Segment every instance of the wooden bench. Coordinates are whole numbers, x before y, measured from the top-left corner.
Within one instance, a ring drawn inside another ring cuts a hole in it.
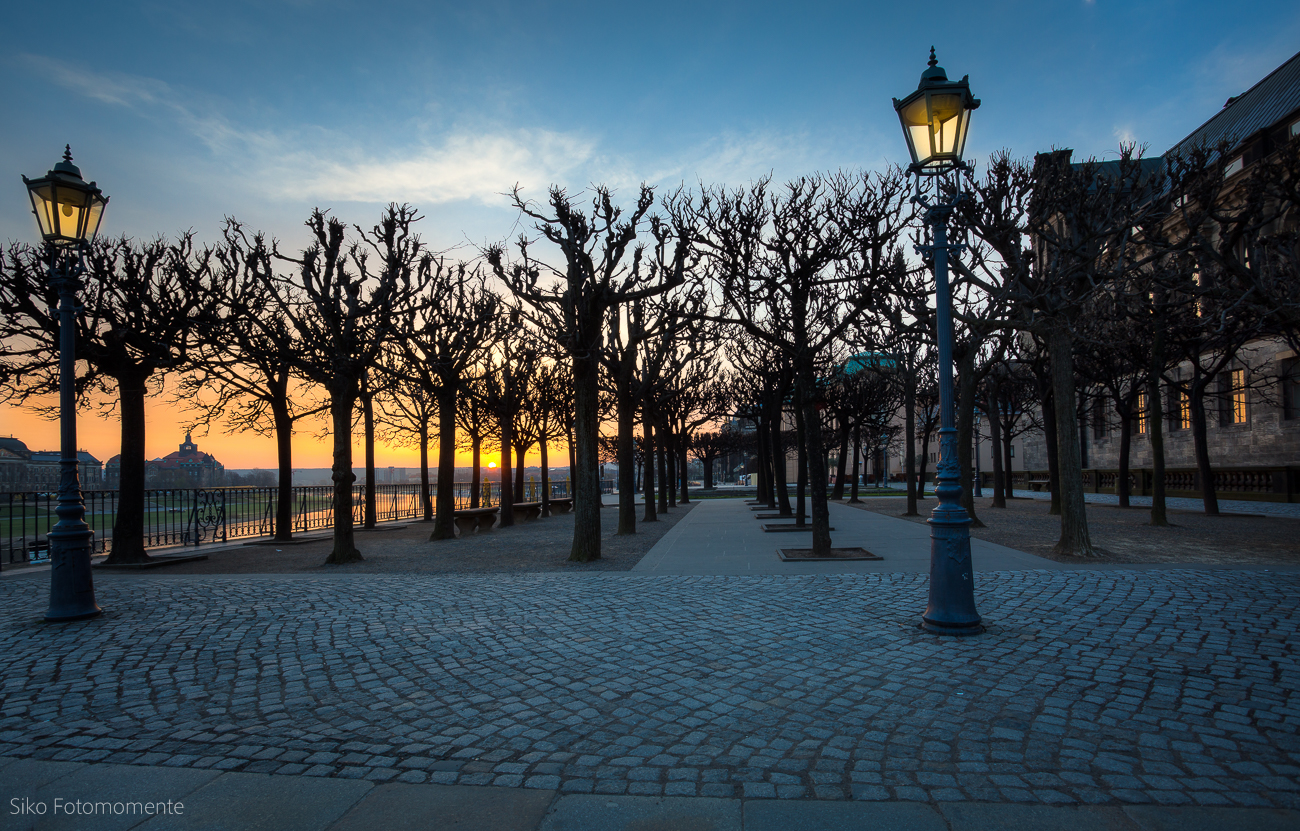
[[[1050,485],[1050,479],[1030,479],[1028,483],[1031,490],[1037,492]]]
[[[485,533],[492,531],[500,507],[489,507],[485,508],[455,510],[454,515],[454,522],[460,536],[465,536],[476,532]]]
[[[525,502],[523,503],[513,503],[513,516],[516,523],[527,521],[535,520],[541,517],[542,502]]]
[[[573,497],[564,497],[562,498],[554,498],[549,500],[549,506],[552,514],[572,512],[573,506]]]

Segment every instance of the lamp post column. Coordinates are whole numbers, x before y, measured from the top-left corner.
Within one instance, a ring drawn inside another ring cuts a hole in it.
[[[924,220],[933,227],[934,241],[932,249],[936,286],[936,314],[941,428],[939,432],[940,460],[937,465],[936,495],[939,501],[928,521],[931,529],[931,563],[928,606],[922,618],[922,627],[931,633],[949,635],[975,635],[984,631],[975,606],[969,528],[971,520],[960,502],[962,490],[956,428],[952,356],[953,348],[952,300],[948,277],[947,260],[950,247],[947,241],[947,223],[952,210],[952,203],[929,206]]]
[[[58,246],[48,245],[51,284],[59,293],[60,427],[61,438],[60,485],[56,524],[47,535],[51,564],[50,605],[44,620],[51,622],[70,621],[94,617],[103,612],[96,604],[91,569],[92,531],[85,521],[85,508],[79,480],[75,382],[75,347],[77,300],[81,267],[79,250],[62,251]]]

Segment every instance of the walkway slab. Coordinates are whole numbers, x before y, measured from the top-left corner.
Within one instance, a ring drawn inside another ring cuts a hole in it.
[[[372,782],[334,778],[300,777],[245,773],[226,773],[186,797],[183,814],[156,817],[139,826],[150,831],[195,831],[213,829],[241,829],[245,831],[318,831],[341,817],[375,786]]]
[[[428,829],[467,831],[534,831],[554,799],[555,791],[520,788],[430,785],[390,783],[374,788],[336,824],[330,826],[330,831],[422,831]]]
[[[702,501],[667,534],[632,569],[637,574],[707,575],[929,573],[930,561],[929,526],[831,502],[832,542],[835,547],[862,547],[882,558],[878,561],[805,562],[782,561],[776,549],[790,544],[764,532],[742,499],[712,499]],[[976,573],[1022,569],[1065,570],[1069,566],[993,543],[972,538],[972,559]]]
[[[539,831],[668,831],[740,831],[745,827],[742,819],[741,801],[737,800],[677,797],[640,797],[630,796],[572,795],[561,798],[546,816],[539,827]]]
[[[811,802],[792,800],[750,800],[745,802],[744,821],[745,831],[844,831],[948,831],[949,826],[936,808],[928,804],[908,802]]]

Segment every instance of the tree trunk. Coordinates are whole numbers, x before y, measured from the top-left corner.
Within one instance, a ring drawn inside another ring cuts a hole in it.
[[[642,518],[642,522],[652,522],[657,521],[657,515],[655,502],[656,498],[655,448],[656,440],[653,421],[646,406],[643,410],[643,421],[642,425],[644,441],[644,446],[642,470],[643,474],[644,513]]]
[[[1076,556],[1093,557],[1098,555],[1091,543],[1088,529],[1083,489],[1073,365],[1073,337],[1064,324],[1053,328],[1049,336],[1050,366],[1057,433],[1059,488],[1061,495],[1061,536],[1055,548],[1058,553]]]
[[[1208,453],[1207,426],[1204,403],[1206,389],[1211,378],[1195,378],[1191,383],[1190,399],[1191,417],[1196,461],[1201,487],[1204,511],[1207,516],[1219,516],[1219,510],[1213,474]]]
[[[861,472],[860,466],[861,446],[861,429],[860,424],[855,424],[853,430],[853,445],[852,478],[849,504],[861,504],[859,497],[859,484]]]
[[[847,458],[850,429],[846,419],[841,418],[842,424],[837,426],[840,436],[839,451],[837,460],[836,481],[831,497],[834,501],[844,499],[844,481],[847,469]]]
[[[428,451],[429,435],[428,422],[426,418],[420,425],[418,438],[420,446],[420,469],[422,521],[431,522],[434,517],[434,512],[429,471],[429,455]]]
[[[617,378],[616,405],[618,424],[617,443],[619,506],[618,512],[617,535],[636,534],[636,486],[635,443],[633,434],[635,423],[635,400],[630,388],[630,380]]]
[[[358,562],[364,559],[355,544],[353,509],[353,485],[356,478],[352,468],[352,446],[351,439],[352,419],[357,395],[355,382],[344,381],[339,383],[331,392],[331,412],[333,439],[333,456],[332,479],[334,489],[333,500],[333,546],[325,564],[337,565]]]
[[[573,363],[575,410],[575,456],[576,474],[571,470],[570,479],[574,487],[574,502],[575,516],[574,539],[569,560],[583,563],[601,558],[601,486],[598,461],[599,407],[598,366],[592,350],[582,356],[574,356]]]
[[[667,514],[669,506],[668,490],[672,488],[671,480],[668,475],[668,465],[665,457],[669,454],[669,444],[672,437],[656,423],[656,446],[655,461],[657,465],[657,481],[659,485],[658,497],[659,513]]]
[[[111,551],[105,562],[112,565],[150,562],[144,543],[145,483],[145,435],[146,429],[145,404],[147,375],[118,378],[121,438],[117,510],[114,522]]]
[[[540,440],[541,490],[540,500],[542,505],[541,516],[546,517],[550,515],[550,485],[548,463],[548,452],[547,441],[544,431]]]
[[[1120,404],[1116,409],[1120,419],[1120,443],[1118,464],[1119,468],[1116,486],[1119,507],[1128,508],[1131,504],[1131,490],[1129,482],[1129,472],[1131,460],[1131,444],[1133,409],[1130,404]]]
[[[680,485],[680,504],[689,504],[689,474],[688,449],[685,432],[678,433],[678,450],[677,459],[679,467]]]
[[[961,359],[958,363],[957,393],[958,393],[956,417],[958,457],[962,484],[961,501],[971,519],[971,528],[984,528],[984,523],[976,516],[973,493],[974,471],[972,460],[972,446],[976,390],[977,384],[974,369],[972,352],[970,357]]]
[[[772,445],[771,450],[773,470],[773,481],[777,507],[780,516],[785,517],[793,516],[789,493],[787,478],[787,462],[782,435],[782,426],[777,422],[772,424],[771,435]],[[778,409],[778,419],[782,417]]]
[[[709,457],[702,460],[703,464],[703,486],[705,490],[711,490],[715,488],[714,484],[713,467],[717,457]]]
[[[1150,525],[1162,527],[1168,526],[1165,489],[1165,457],[1162,424],[1153,424],[1151,432],[1152,466],[1152,500]],[[1148,387],[1147,395],[1155,404],[1156,412],[1160,412],[1160,379],[1164,365],[1164,328],[1157,323],[1152,343],[1152,361],[1147,381]]]
[[[809,452],[807,477],[813,484],[811,495],[812,521],[812,544],[813,556],[828,556],[832,545],[829,528],[829,509],[825,484],[827,479],[825,459],[820,450],[822,445],[820,416],[811,392],[815,387],[815,374],[810,355],[801,368],[802,394],[795,396],[803,409],[804,428],[807,438],[807,446],[818,452]]]
[[[514,497],[517,502],[522,502],[529,501],[525,485],[526,459],[526,445],[520,444],[516,444],[515,448],[516,458],[516,463],[514,471],[515,478]]]
[[[1014,498],[1014,482],[1012,434],[1012,426],[999,420],[999,427],[1002,431],[1003,443],[1004,493],[1004,499],[1007,503]],[[1013,415],[1008,411],[1008,419]]]
[[[362,397],[364,428],[365,456],[365,469],[366,473],[363,528],[373,529],[377,522],[375,468],[375,436],[374,427],[373,394],[368,385],[368,380],[362,380],[364,393]]]
[[[287,394],[282,393],[282,387],[277,384],[276,392],[270,403],[273,416],[277,447],[277,466],[278,470],[276,515],[274,533],[274,539],[278,541],[292,540],[292,444],[293,420],[290,414]]]
[[[924,500],[927,480],[928,454],[928,450],[930,442],[931,430],[927,429],[922,431],[920,460],[918,468],[917,484],[918,490],[917,498],[918,502]]]
[[[1045,397],[1043,412],[1044,432],[1048,462],[1048,485],[1051,497],[1049,511],[1049,515],[1061,515],[1061,499],[1057,420],[1055,398],[1050,389]]]
[[[1005,509],[1007,505],[1005,496],[1004,483],[1006,474],[1004,470],[1001,443],[1000,406],[997,383],[989,384],[987,419],[988,417],[994,480],[992,507]]]
[[[457,404],[457,389],[455,383],[444,382],[438,387],[437,400],[439,416],[439,445],[437,499],[434,528],[429,540],[455,540],[454,514],[455,510],[454,478],[455,474],[455,416]]]
[[[807,441],[806,416],[800,403],[802,392],[798,383],[795,386],[796,461],[797,470],[796,475],[796,525],[803,528],[807,523],[807,510],[806,497],[808,486],[808,470],[807,461],[809,455]]]
[[[667,508],[673,508],[677,507],[677,456],[675,447],[678,437],[670,424],[666,429],[666,434],[663,444],[663,457],[665,468],[664,490],[667,497]]]
[[[514,525],[513,506],[516,500],[512,469],[513,427],[513,416],[508,407],[504,415],[498,415],[500,438],[500,464],[498,469],[500,477],[500,508],[498,528],[510,527]],[[509,382],[503,379],[503,383]]]
[[[915,429],[916,417],[915,372],[910,366],[904,392],[905,436],[906,445],[905,458],[906,500],[906,516],[919,516],[918,510],[916,442]]]
[[[471,439],[472,464],[469,508],[475,509],[480,507],[481,472],[481,438],[475,434]]]
[[[759,489],[756,495],[757,499],[765,504],[769,510],[776,510],[776,496],[774,484],[773,469],[771,463],[772,445],[770,424],[765,420],[759,422],[756,434],[758,463]]]

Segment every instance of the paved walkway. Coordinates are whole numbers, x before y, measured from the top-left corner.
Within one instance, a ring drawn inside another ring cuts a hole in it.
[[[831,562],[784,562],[778,557],[777,548],[810,547],[811,532],[764,532],[763,524],[792,524],[794,519],[756,520],[756,513],[744,500],[702,500],[687,517],[660,540],[633,569],[634,573],[692,575],[783,575],[897,573],[929,573],[930,542],[928,526],[831,502],[832,543],[838,547],[864,547],[882,560]],[[1028,569],[1062,570],[1069,566],[989,542],[972,538],[972,558],[977,572]]]
[[[1300,828],[1300,673],[1296,607],[1300,575],[1247,571],[1051,570],[1045,567],[981,572],[976,591],[989,633],[963,641],[926,636],[914,626],[926,597],[926,575],[913,572],[712,576],[605,573],[454,577],[96,575],[103,618],[61,626],[43,625],[45,575],[0,581],[0,827],[131,827],[141,817],[52,817],[53,799],[182,801],[186,812],[146,820],[149,828],[892,828]],[[48,815],[14,814],[14,807],[38,803]]]

